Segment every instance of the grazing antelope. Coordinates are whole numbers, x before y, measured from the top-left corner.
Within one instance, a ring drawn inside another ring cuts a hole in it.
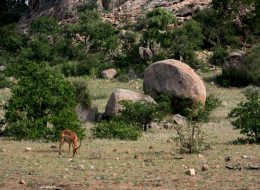
[[[59,156],[61,156],[61,150],[62,146],[64,143],[65,142],[69,143],[69,148],[68,157],[70,154],[71,144],[72,142],[73,148],[73,158],[77,152],[78,148],[81,146],[81,142],[79,146],[78,144],[78,138],[75,132],[68,130],[62,130],[60,133],[60,139],[59,152]]]

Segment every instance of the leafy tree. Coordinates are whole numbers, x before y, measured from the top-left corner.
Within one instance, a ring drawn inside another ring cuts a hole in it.
[[[65,128],[74,130],[81,138],[83,135],[83,131],[80,127],[80,124],[74,110],[76,103],[74,87],[59,74],[54,72],[50,68],[38,65],[34,63],[28,63],[27,68],[27,75],[21,77],[18,83],[12,91],[12,96],[6,107],[5,119],[7,123],[7,127],[5,130],[6,135],[15,137],[19,139],[34,139],[54,140],[58,137],[59,131]],[[47,123],[53,124],[53,127],[48,127]]]
[[[80,16],[80,32],[84,37],[85,35],[85,43],[87,46],[87,40],[90,50],[93,49],[93,51],[98,51],[105,50],[103,51],[108,52],[111,50],[115,49],[117,46],[118,41],[117,32],[114,28],[112,24],[110,22],[106,22],[102,21],[101,17],[99,12],[95,10],[89,10],[91,11],[86,11],[81,13]]]
[[[147,130],[147,125],[152,121],[161,117],[161,114],[156,104],[150,102],[144,101],[130,102],[132,101],[122,101],[121,104],[123,107],[122,111],[120,112],[122,113],[121,118],[122,119],[127,122],[132,123],[135,125],[137,125],[140,129]]]
[[[244,93],[248,101],[239,103],[237,107],[232,110],[229,114],[229,117],[236,119],[235,120],[231,122],[235,129],[239,129],[241,134],[246,134],[249,138],[253,138],[258,144],[260,141],[260,92],[258,88],[251,88],[253,87],[247,89]]]

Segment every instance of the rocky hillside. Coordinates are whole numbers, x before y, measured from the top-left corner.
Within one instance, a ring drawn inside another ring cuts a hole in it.
[[[158,7],[162,7],[172,12],[176,15],[179,22],[180,23],[187,19],[190,19],[193,14],[202,9],[210,5],[212,0],[108,0],[97,0],[97,4],[100,10],[104,10],[104,19],[111,21],[112,23],[116,25],[128,23],[135,23],[137,18],[143,11],[151,9]],[[25,15],[20,19],[20,26],[25,27],[35,18],[42,16],[52,16],[57,18],[60,20],[67,20],[73,22],[77,18],[76,13],[76,8],[80,5],[82,5],[88,1],[84,0],[29,0],[29,9]]]

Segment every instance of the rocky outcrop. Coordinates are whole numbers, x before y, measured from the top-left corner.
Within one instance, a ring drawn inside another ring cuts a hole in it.
[[[244,66],[243,65],[242,61],[244,56],[245,56],[246,53],[244,51],[238,50],[239,51],[235,51],[229,54],[227,58],[226,58],[224,63],[222,67],[224,73],[226,71],[238,70],[242,70]]]
[[[206,98],[206,89],[202,79],[195,73],[193,69],[186,64],[182,62],[171,59],[160,61],[152,64],[145,69],[143,85],[145,94],[152,96],[154,98],[161,94],[168,94],[174,97],[188,98],[192,99],[194,103],[200,103],[205,104]]]
[[[118,89],[113,92],[112,93],[106,105],[105,111],[105,115],[110,117],[119,114],[120,109],[122,109],[122,107],[119,102],[123,100],[138,101],[147,101],[155,103],[154,99],[149,96],[145,95],[141,93],[135,92],[130,90],[122,89]]]
[[[91,122],[96,121],[98,114],[98,109],[97,107],[87,108],[87,107],[80,104],[79,103],[76,107],[76,112],[79,119],[84,122],[89,121]]]

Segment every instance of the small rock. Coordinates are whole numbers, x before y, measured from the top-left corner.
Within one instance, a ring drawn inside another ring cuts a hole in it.
[[[202,171],[206,171],[209,170],[209,165],[207,164],[203,164],[202,169]]]
[[[25,185],[26,185],[26,184],[25,180],[21,178],[19,183]]]
[[[116,159],[117,160],[119,160],[118,156]]]
[[[226,158],[225,156],[225,160],[226,162],[231,161],[231,156],[227,156]]]
[[[149,148],[150,150],[153,149],[153,146],[150,146]]]
[[[117,150],[118,149],[113,149],[113,152],[116,152]]]
[[[129,149],[124,153],[128,154],[132,151]]]
[[[203,155],[199,154],[198,155],[197,154],[198,158],[203,158]]]
[[[245,159],[252,159],[246,155],[242,155],[241,157]]]
[[[90,165],[89,169],[90,167],[90,170],[94,170],[95,169],[93,165]]]
[[[220,168],[220,165],[216,165],[215,168],[218,169]]]
[[[73,162],[73,159],[71,158],[67,160],[69,161],[67,162]]]
[[[173,119],[175,123],[181,126],[187,126],[187,121],[186,117],[183,116],[179,114],[177,114],[173,116]]]
[[[32,148],[30,147],[26,147],[26,150],[24,150],[28,152],[32,150]]]
[[[0,152],[6,152],[6,149],[2,148],[1,147]]]
[[[196,172],[195,174],[195,169],[194,168],[190,168],[187,172],[187,174],[191,176],[195,176]]]
[[[85,169],[84,165],[82,164],[81,163],[78,167],[78,169],[83,170]]]
[[[58,146],[57,145],[53,145],[52,144],[51,149],[58,149]]]
[[[213,82],[210,83],[211,85],[215,85],[215,83]]]
[[[139,160],[140,158],[141,160],[140,156],[141,155],[135,155],[134,158]]]

